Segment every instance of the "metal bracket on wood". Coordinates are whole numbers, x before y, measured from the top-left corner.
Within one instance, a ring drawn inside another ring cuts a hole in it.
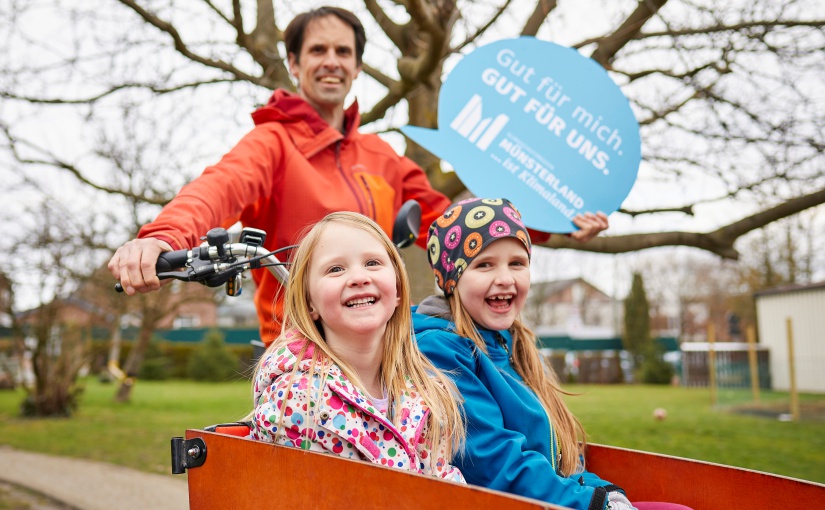
[[[203,465],[206,459],[206,455],[207,451],[205,443],[202,438],[195,438],[186,440],[182,437],[173,437],[171,440],[171,452],[172,474],[184,474],[187,468],[194,468]]]

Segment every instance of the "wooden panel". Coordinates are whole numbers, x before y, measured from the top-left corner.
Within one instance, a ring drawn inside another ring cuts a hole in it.
[[[355,508],[410,509],[449,508],[453,510],[498,510],[503,508],[515,510],[562,509],[561,507],[477,487],[468,486],[343,458],[198,430],[187,430],[186,439],[200,437],[206,442],[207,454],[204,466],[188,469],[190,510],[240,508],[268,509],[283,508],[349,508]]]
[[[586,453],[587,470],[624,488],[632,501],[663,501],[682,504],[697,510],[727,510],[737,508],[781,508],[785,510],[806,510],[825,507],[825,485],[738,468],[619,448],[590,444]]]
[[[234,508],[291,508],[331,508],[348,504],[363,507],[393,509],[449,508],[453,510],[510,510],[563,509],[557,506],[472,486],[466,486],[357,461],[198,430],[187,430],[186,438],[201,437],[208,447],[204,466],[188,469],[190,509],[195,510]],[[587,466],[589,470],[625,489],[632,501],[662,501],[682,504],[697,510],[728,510],[734,508],[780,508],[788,510],[818,508],[825,499],[825,485],[726,466],[619,448],[590,444],[587,451]]]

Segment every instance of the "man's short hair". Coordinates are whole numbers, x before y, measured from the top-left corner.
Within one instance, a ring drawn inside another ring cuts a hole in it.
[[[306,28],[311,21],[331,15],[335,16],[348,25],[353,29],[355,37],[355,53],[357,64],[360,66],[362,62],[362,57],[366,41],[366,36],[364,28],[359,19],[351,12],[342,8],[327,6],[323,6],[297,15],[289,24],[284,33],[284,38],[287,54],[294,54],[297,62],[299,60]]]

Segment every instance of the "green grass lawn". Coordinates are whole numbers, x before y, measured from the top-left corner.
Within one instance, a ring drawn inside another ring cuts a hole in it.
[[[250,384],[245,382],[219,383],[215,384],[180,381],[159,382],[151,381],[139,381],[133,389],[132,402],[125,404],[114,403],[113,397],[118,387],[112,384],[102,384],[90,377],[86,382],[78,412],[71,418],[37,419],[23,419],[18,416],[19,403],[23,397],[23,392],[0,392],[0,443],[25,450],[105,461],[156,473],[170,473],[170,437],[183,436],[186,428],[200,428],[217,423],[240,420],[251,408],[252,401]]]
[[[573,386],[566,388],[581,395],[568,398],[569,405],[585,426],[589,441],[599,443],[657,452],[760,470],[825,483],[825,421],[786,422],[710,409],[708,390],[649,386]],[[199,428],[219,422],[234,421],[243,417],[251,406],[250,386],[244,382],[212,384],[183,381],[161,382],[139,381],[133,392],[133,401],[128,404],[115,404],[112,399],[117,387],[88,379],[79,410],[71,419],[20,419],[16,414],[23,392],[0,392],[0,443],[26,450],[106,461],[156,473],[170,473],[170,437],[183,435],[186,428]],[[669,416],[663,421],[653,420],[652,413],[656,407],[666,408]],[[825,401],[825,396],[806,396],[807,400]],[[765,399],[782,397],[774,394]]]
[[[567,398],[570,408],[583,424],[591,442],[644,450],[742,467],[825,483],[825,422],[819,419],[796,422],[782,422],[775,419],[733,413],[710,408],[710,390],[702,389],[649,386],[571,386],[565,388],[581,395]],[[661,422],[653,419],[653,410],[659,407],[667,409],[667,418]],[[805,401],[825,402],[825,395],[803,395]],[[763,396],[763,400],[787,399],[786,395],[771,393]]]

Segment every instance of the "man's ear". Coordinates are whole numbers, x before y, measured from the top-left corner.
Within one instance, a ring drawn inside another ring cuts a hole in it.
[[[288,55],[288,63],[289,71],[292,75],[292,76],[297,78],[299,74],[299,67],[300,65],[298,61],[298,57],[292,51]]]

